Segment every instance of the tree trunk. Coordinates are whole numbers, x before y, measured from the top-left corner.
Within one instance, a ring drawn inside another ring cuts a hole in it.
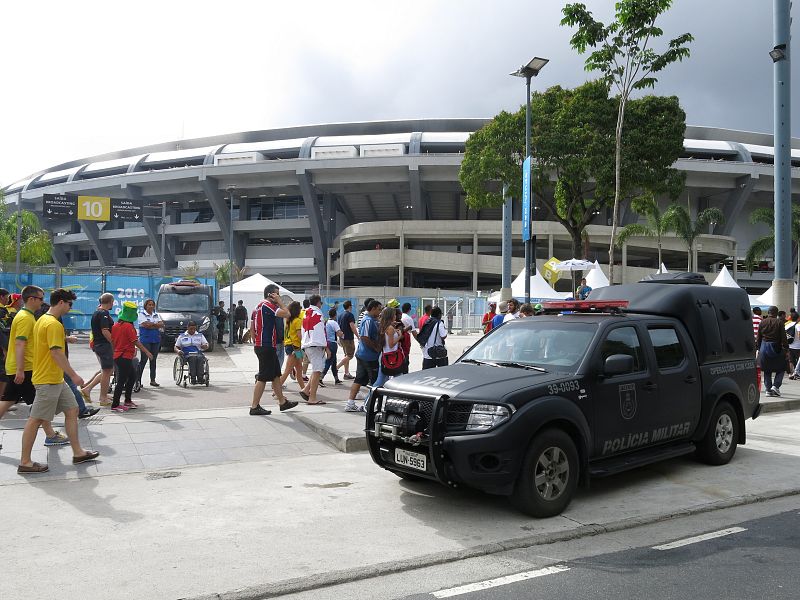
[[[582,248],[583,244],[582,235],[582,231],[575,229],[570,228],[569,231],[571,239],[572,251],[572,258],[584,258]]]
[[[614,256],[616,236],[618,221],[621,190],[621,141],[625,107],[625,96],[621,94],[615,137],[615,192],[610,242],[609,249],[609,280],[612,286],[614,283]]]
[[[658,261],[658,265],[657,269],[660,274],[661,271],[661,265],[663,264],[662,255],[662,246],[661,237],[659,234],[657,238]]]
[[[693,249],[693,245],[689,245],[691,246],[688,246],[687,259],[687,272],[692,272],[692,265]]]

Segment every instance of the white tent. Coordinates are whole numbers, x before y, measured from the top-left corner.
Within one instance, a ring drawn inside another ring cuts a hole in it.
[[[775,305],[774,297],[774,286],[771,286],[765,293],[760,296],[756,297],[756,305],[766,306],[770,306]],[[793,298],[797,298],[798,288],[798,284],[794,282],[794,293]]]
[[[736,288],[740,287],[735,280],[731,275],[724,264],[718,275],[715,279],[711,284],[712,286],[721,287],[729,287]]]
[[[592,269],[585,274],[587,285],[593,289],[610,286],[610,284],[608,279],[602,270],[598,261],[596,260]]]
[[[233,300],[235,306],[240,299],[248,310],[251,311],[264,299],[264,290],[267,285],[276,283],[268,278],[258,273],[257,273],[233,284]],[[287,297],[292,300],[302,300],[304,296],[293,293],[279,285],[279,293],[285,300]],[[219,291],[218,298],[228,304],[230,296],[230,286],[227,286]]]
[[[530,296],[532,301],[564,299],[570,295],[563,292],[554,291],[538,271],[530,277]],[[511,284],[512,297],[519,299],[524,299],[525,295],[525,271],[524,268]],[[487,298],[491,302],[500,302],[500,292],[498,291]]]
[[[656,273],[657,274],[664,274],[669,273],[669,272],[666,267],[662,262],[659,269]]]

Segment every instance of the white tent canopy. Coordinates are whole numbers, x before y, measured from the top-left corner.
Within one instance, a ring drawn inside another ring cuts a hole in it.
[[[587,285],[593,289],[610,286],[610,284],[608,279],[602,270],[598,261],[596,260],[592,269],[585,274],[585,277],[587,281]]]
[[[662,262],[659,269],[656,273],[657,274],[664,274],[669,273],[669,272],[666,267]]]
[[[774,294],[774,284],[766,292],[760,296],[756,297],[756,304],[764,306],[771,306],[775,305]],[[794,282],[794,293],[793,298],[797,298],[798,288],[798,284]]]
[[[233,284],[233,300],[235,306],[240,299],[248,310],[251,311],[264,299],[264,290],[266,286],[275,282],[260,274],[257,273]],[[286,288],[279,286],[279,293],[284,298],[288,297],[292,300],[302,300],[305,296],[292,293]],[[230,294],[230,286],[227,286],[219,291],[218,299],[223,301],[228,305]]]
[[[549,300],[563,299],[570,295],[563,292],[554,291],[538,271],[530,277],[530,295],[531,299],[536,301],[548,299]],[[525,271],[524,268],[514,280],[511,287],[513,298],[524,299],[525,295]],[[500,292],[498,291],[487,298],[491,302],[500,302]]]
[[[711,284],[712,286],[721,287],[729,287],[736,288],[740,287],[730,273],[724,264],[718,275],[715,279]]]

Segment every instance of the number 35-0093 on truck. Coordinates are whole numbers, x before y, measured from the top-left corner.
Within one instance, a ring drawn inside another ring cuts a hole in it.
[[[370,453],[375,463],[405,479],[431,479],[453,487],[466,486],[510,497],[516,506],[533,517],[559,515],[571,501],[578,484],[640,466],[692,453],[707,464],[722,465],[732,460],[738,444],[745,444],[745,421],[760,414],[751,313],[747,294],[740,289],[710,287],[696,274],[656,276],[642,282],[593,290],[587,302],[551,303],[543,315],[508,322],[482,338],[453,365],[394,378],[371,393],[367,403],[366,434]]]

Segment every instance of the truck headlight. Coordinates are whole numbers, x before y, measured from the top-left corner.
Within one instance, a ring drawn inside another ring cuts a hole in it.
[[[490,404],[474,404],[471,410],[466,428],[467,431],[482,431],[487,430],[500,424],[509,419],[511,414],[509,409],[505,406]]]
[[[206,316],[207,317],[204,317],[200,324],[197,331],[204,332],[209,328],[210,324],[210,318]]]

